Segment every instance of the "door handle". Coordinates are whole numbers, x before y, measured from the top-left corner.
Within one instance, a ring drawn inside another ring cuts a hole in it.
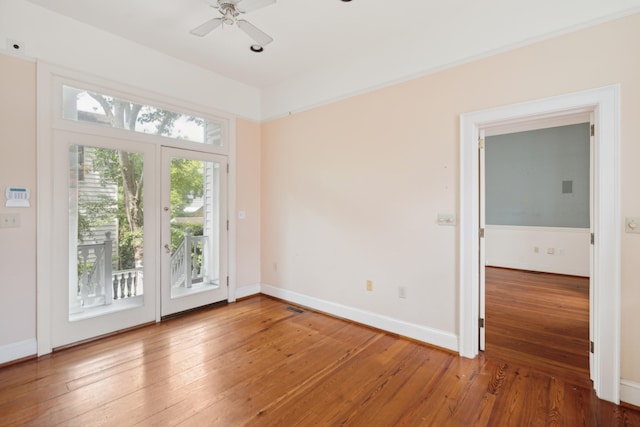
[[[164,247],[166,251],[166,253],[171,253],[171,249],[169,245],[170,244],[165,244]]]

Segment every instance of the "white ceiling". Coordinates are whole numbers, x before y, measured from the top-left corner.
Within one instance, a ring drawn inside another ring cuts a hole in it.
[[[588,25],[640,10],[640,0],[408,0],[396,1],[374,0],[278,0],[276,4],[248,13],[243,17],[273,37],[274,41],[260,55],[249,51],[251,40],[236,27],[218,28],[203,39],[189,34],[189,30],[219,14],[202,0],[30,0],[30,2],[262,90],[272,90],[291,80],[301,81],[305,75],[318,74],[325,68],[331,76],[341,67],[370,71],[374,75],[384,60],[394,69],[375,78],[388,81],[403,78],[402,73],[415,74]],[[384,84],[384,81],[367,81],[368,85]]]

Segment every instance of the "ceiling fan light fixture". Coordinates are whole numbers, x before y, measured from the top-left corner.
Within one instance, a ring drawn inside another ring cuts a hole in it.
[[[235,22],[235,18],[233,13],[229,8],[224,15],[222,19],[223,19],[223,23],[229,25],[233,25]]]
[[[264,51],[264,47],[258,44],[254,44],[250,46],[250,50],[253,52],[258,53],[260,53]]]

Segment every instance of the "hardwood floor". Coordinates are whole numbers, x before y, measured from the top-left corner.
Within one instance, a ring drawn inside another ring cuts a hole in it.
[[[590,385],[589,374],[589,278],[486,267],[486,355],[492,358],[507,360],[571,380],[586,385]]]
[[[352,425],[357,426],[514,426],[537,425],[589,426],[640,425],[640,412],[598,400],[589,388],[510,362],[501,362],[482,356],[472,360],[459,357],[455,354],[311,311],[293,312],[286,303],[263,296],[257,296],[237,303],[191,314],[61,351],[42,358],[0,369],[0,424],[7,426],[19,425],[120,426],[140,425],[231,426],[251,425],[268,426]]]

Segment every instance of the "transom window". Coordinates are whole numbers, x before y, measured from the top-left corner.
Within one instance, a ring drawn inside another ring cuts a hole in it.
[[[169,138],[204,144],[219,147],[223,147],[223,123],[188,114],[168,110],[150,105],[137,103],[105,94],[70,86],[63,85],[63,118],[78,121],[127,130],[140,133],[151,134]]]

